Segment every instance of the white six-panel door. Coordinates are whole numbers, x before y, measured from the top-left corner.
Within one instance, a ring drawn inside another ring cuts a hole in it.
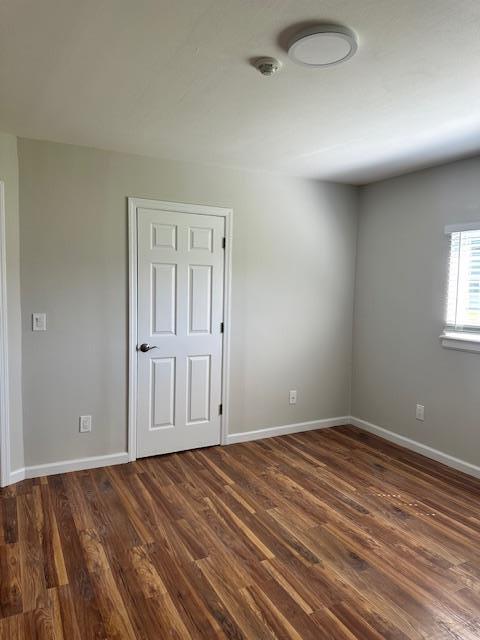
[[[225,233],[225,221],[223,217],[170,211],[152,208],[137,208],[137,232],[138,306],[137,319],[138,349],[143,345],[148,351],[137,350],[137,456],[140,457],[218,444],[220,440],[220,412],[222,380],[224,257],[223,240]]]

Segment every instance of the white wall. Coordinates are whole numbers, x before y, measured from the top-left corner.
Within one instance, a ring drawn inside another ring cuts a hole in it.
[[[362,189],[358,233],[354,333],[354,350],[352,415],[477,465],[480,461],[480,355],[443,349],[438,338],[443,328],[447,270],[448,240],[443,231],[447,223],[480,221],[480,157],[419,172],[367,186]],[[425,423],[415,421],[415,404],[425,404]]]
[[[22,298],[25,458],[26,465],[119,452],[126,449],[127,349],[127,196],[136,196],[230,207],[234,208],[230,433],[349,414],[357,193],[352,187],[258,173],[183,164],[54,143],[20,140],[21,270]],[[35,311],[48,313],[48,332],[31,332],[31,313]],[[78,434],[78,415],[93,414],[93,433]],[[288,389],[298,389],[298,405],[288,406]]]
[[[5,187],[7,283],[9,367],[9,395],[11,454],[11,469],[23,468],[22,394],[21,359],[22,348],[21,339],[20,284],[19,213],[17,138],[12,135],[0,133],[0,180],[4,181]]]
[[[448,243],[443,231],[445,224],[480,220],[480,158],[459,162],[370,185],[361,189],[358,239],[356,235],[357,190],[349,187],[272,175],[163,161],[60,144],[19,140],[25,459],[27,465],[122,451],[126,448],[127,346],[127,203],[128,195],[234,207],[231,433],[350,414],[365,420],[475,464],[479,464],[480,355],[443,349],[438,338],[443,328]],[[0,170],[7,186],[10,339],[16,359],[12,364],[13,468],[23,465],[19,353],[18,221],[16,143],[14,136],[0,136]],[[48,332],[31,333],[31,312],[48,312]],[[95,424],[92,434],[78,435],[78,415],[92,412]],[[415,403],[426,405],[426,422],[415,421]],[[357,249],[355,309],[352,346],[352,310],[356,245]],[[289,388],[299,389],[298,405],[288,406]],[[353,351],[353,385],[350,380],[352,347]]]

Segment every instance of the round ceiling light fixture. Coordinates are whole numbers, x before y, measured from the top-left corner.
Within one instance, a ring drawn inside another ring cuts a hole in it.
[[[298,64],[311,67],[329,67],[346,61],[354,55],[358,46],[356,37],[353,31],[345,27],[337,25],[318,25],[297,33],[288,50],[289,57]]]

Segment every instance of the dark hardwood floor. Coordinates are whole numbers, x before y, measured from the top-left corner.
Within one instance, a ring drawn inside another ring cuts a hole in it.
[[[1,640],[178,639],[200,638],[344,640],[417,639],[480,639],[480,482],[349,426],[142,460],[132,464],[26,481],[2,491],[0,522],[0,636]]]

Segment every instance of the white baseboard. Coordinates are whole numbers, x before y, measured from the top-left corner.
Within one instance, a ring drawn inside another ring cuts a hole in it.
[[[411,439],[359,418],[351,416],[338,417],[273,427],[269,427],[227,435],[226,444],[231,444],[308,431],[351,424],[401,446],[430,458],[469,475],[480,478],[480,466],[465,461]],[[10,473],[10,484],[26,479],[68,472],[126,463],[130,460],[127,452],[118,453],[77,459],[26,467],[15,470]]]
[[[226,440],[226,444],[231,444],[290,434],[325,428],[339,426],[348,424],[350,420],[349,416],[338,417],[286,425],[274,427],[268,427],[239,433],[227,434]]]
[[[414,440],[398,434],[376,425],[359,418],[350,416],[350,424],[381,437],[392,442],[415,452],[442,463],[448,466],[472,476],[480,478],[480,467],[468,462],[455,457]]]
[[[10,472],[8,484],[9,485],[13,484],[25,479],[25,468],[21,468]]]
[[[31,466],[15,470],[10,473],[10,485],[21,480],[62,473],[96,468],[100,467],[128,463],[129,459],[127,451],[119,453],[88,457],[39,465]]]

